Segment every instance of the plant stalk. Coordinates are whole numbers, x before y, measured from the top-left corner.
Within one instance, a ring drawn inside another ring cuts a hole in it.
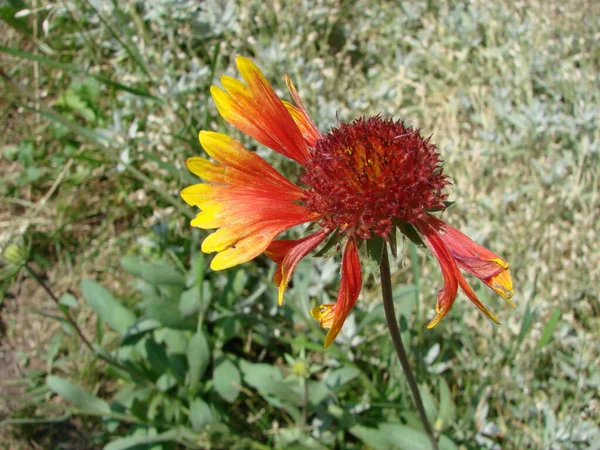
[[[35,271],[27,264],[23,265],[27,271],[37,282],[51,298],[68,321],[84,344],[95,356],[116,367],[127,372],[129,370],[117,361],[110,358],[97,351],[86,337],[68,310],[61,308],[60,301],[51,289]]]
[[[381,289],[386,319],[392,340],[401,366],[405,374],[421,421],[431,444],[432,450],[439,450],[438,444],[432,428],[427,418],[424,406],[415,377],[411,369],[407,354],[400,333],[395,311],[393,300],[389,259],[388,254],[387,243],[384,243],[380,265]]]

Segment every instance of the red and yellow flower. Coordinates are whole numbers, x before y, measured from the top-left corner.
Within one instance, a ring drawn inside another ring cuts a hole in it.
[[[432,215],[431,211],[444,209],[445,189],[449,182],[443,171],[435,145],[404,123],[379,117],[361,118],[349,123],[342,123],[327,134],[322,134],[308,115],[291,80],[286,76],[286,84],[295,104],[280,100],[260,71],[249,59],[238,57],[236,62],[244,82],[224,75],[221,80],[223,89],[213,86],[211,92],[219,112],[226,121],[264,145],[302,165],[299,186],[286,179],[260,157],[227,135],[203,130],[198,136],[201,144],[213,161],[195,156],[187,161],[188,169],[206,182],[190,186],[181,192],[182,198],[190,205],[199,207],[201,211],[191,222],[191,226],[217,230],[202,242],[202,252],[217,253],[211,264],[212,270],[222,270],[248,261],[263,253],[277,263],[274,280],[279,289],[279,304],[283,302],[284,291],[298,262],[333,234],[344,241],[341,269],[341,283],[336,303],[317,306],[310,313],[328,330],[324,347],[329,346],[338,334],[358,297],[362,282],[359,249],[362,242],[378,236],[387,240],[395,226],[413,227],[438,261],[444,278],[444,286],[438,294],[435,318],[427,325],[432,328],[449,311],[460,287],[470,300],[496,323],[497,319],[479,300],[461,273],[462,269],[481,280],[510,303],[513,292],[508,262]],[[308,222],[316,223],[319,230],[298,240],[274,239],[289,228]]]

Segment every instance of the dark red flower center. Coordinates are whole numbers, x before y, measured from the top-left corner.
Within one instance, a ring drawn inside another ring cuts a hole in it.
[[[300,180],[306,187],[307,193],[304,201],[307,207],[323,216],[320,225],[329,230],[352,231],[360,238],[369,239],[373,233],[386,238],[392,227],[392,220],[399,219],[412,224],[421,217],[426,210],[442,207],[447,195],[442,191],[449,182],[443,172],[436,146],[420,135],[419,131],[405,126],[403,122],[377,117],[361,118],[351,123],[343,123],[318,140]]]

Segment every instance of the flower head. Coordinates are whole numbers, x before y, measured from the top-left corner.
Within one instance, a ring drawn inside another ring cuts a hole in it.
[[[286,76],[286,83],[295,104],[280,100],[257,67],[248,59],[238,56],[237,65],[244,82],[225,76],[220,80],[224,90],[213,86],[211,92],[220,113],[226,121],[268,147],[300,164],[303,170],[297,185],[286,179],[261,158],[230,137],[219,133],[200,131],[200,144],[214,161],[197,157],[188,160],[187,167],[206,182],[185,188],[181,194],[185,202],[202,210],[190,224],[200,228],[218,230],[203,240],[202,251],[217,253],[210,266],[215,270],[225,269],[250,260],[263,252],[277,264],[274,282],[279,288],[279,304],[283,302],[284,291],[298,262],[334,233],[344,240],[340,288],[336,303],[317,306],[310,312],[328,332],[325,341],[325,348],[333,342],[359,295],[362,282],[359,249],[362,242],[377,236],[387,240],[396,225],[416,230],[438,261],[444,278],[444,286],[438,294],[436,316],[427,327],[433,327],[450,309],[460,287],[470,300],[494,321],[499,322],[482,304],[464,278],[459,268],[477,277],[509,302],[513,292],[508,263],[504,260],[431,214],[432,210],[444,210],[445,190],[449,182],[443,171],[436,147],[416,130],[400,122],[375,116],[340,124],[328,133],[322,134],[308,115],[291,80]],[[297,240],[274,238],[294,226],[308,222],[317,223],[318,231]]]

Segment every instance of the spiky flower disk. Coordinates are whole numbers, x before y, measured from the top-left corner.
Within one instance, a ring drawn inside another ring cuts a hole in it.
[[[415,224],[428,210],[441,207],[447,196],[442,190],[450,183],[443,172],[436,146],[422,137],[419,132],[401,122],[377,117],[361,118],[349,123],[343,123],[318,140],[300,180],[306,187],[305,205],[311,210],[324,215],[320,223],[323,228],[331,230],[339,227],[340,231],[351,230],[360,238],[369,239],[373,233],[385,238],[391,230],[393,220],[398,219]]]

